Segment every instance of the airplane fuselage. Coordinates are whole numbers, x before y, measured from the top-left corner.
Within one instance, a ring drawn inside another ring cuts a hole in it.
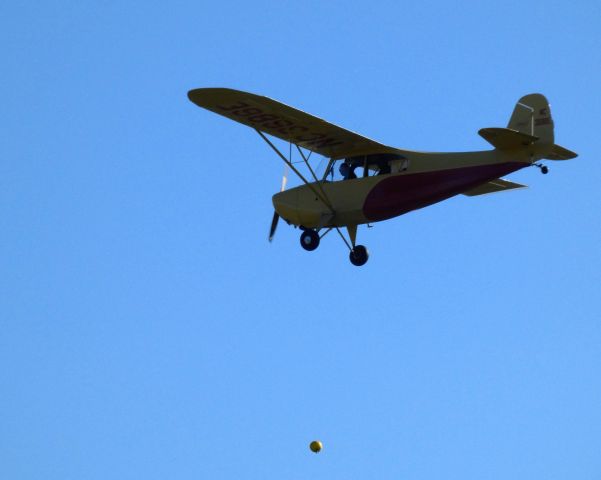
[[[273,196],[273,204],[279,215],[290,223],[309,228],[338,227],[362,224],[386,220],[444,200],[530,165],[539,157],[523,149],[512,151],[493,150],[476,152],[442,153],[403,152],[408,161],[406,169],[400,172],[332,182],[322,182],[299,186]],[[315,194],[321,191],[330,202],[332,209]]]

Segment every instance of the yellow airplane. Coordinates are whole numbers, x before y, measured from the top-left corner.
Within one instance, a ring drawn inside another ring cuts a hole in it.
[[[471,152],[439,153],[408,151],[384,145],[264,96],[225,88],[201,88],[188,91],[188,98],[197,105],[255,129],[286,165],[296,173],[304,184],[286,191],[284,175],[281,191],[273,196],[274,214],[269,236],[271,242],[280,218],[302,230],[300,244],[306,250],[315,250],[328,231],[336,230],[349,249],[351,264],[359,266],[366,264],[369,255],[365,246],[355,244],[358,225],[386,220],[449,198],[458,194],[473,196],[526,187],[500,178],[525,167],[536,166],[546,175],[548,168],[536,162],[542,159],[557,160],[574,159],[577,154],[554,143],[554,125],[548,100],[542,94],[530,94],[521,98],[515,106],[507,128],[482,128],[478,133],[493,146],[493,150]],[[308,161],[313,152],[329,159],[324,175],[319,179]],[[311,175],[311,181],[304,177],[292,161],[293,144]],[[290,151],[288,159],[265,134],[290,142]],[[347,228],[348,241],[340,228]]]

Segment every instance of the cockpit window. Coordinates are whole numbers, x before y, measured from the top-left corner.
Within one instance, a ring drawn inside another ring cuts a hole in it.
[[[399,167],[407,161],[407,159],[401,155],[392,153],[382,153],[380,154],[374,154],[359,156],[345,158],[345,162],[353,169],[357,169],[359,167],[363,176],[378,175],[382,175],[404,171]]]
[[[337,181],[350,180],[363,177],[399,173],[405,171],[408,167],[408,159],[401,155],[395,154],[386,153],[382,154],[374,154],[362,156],[349,157],[335,161],[330,164],[330,168],[325,177],[325,181]]]

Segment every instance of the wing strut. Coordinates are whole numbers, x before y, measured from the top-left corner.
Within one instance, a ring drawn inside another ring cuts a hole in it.
[[[331,209],[331,203],[324,190],[321,183],[316,176],[316,175],[309,163],[308,160],[312,152],[310,152],[309,157],[305,156],[301,149],[298,145],[295,145],[298,151],[309,170],[311,174],[323,196],[328,202],[328,205]]]
[[[329,200],[308,181],[296,168],[274,145],[261,131],[257,130],[257,132],[263,139],[275,152],[298,176],[328,208],[333,215],[335,213],[333,208]],[[314,175],[312,168],[311,171]],[[323,190],[320,185],[320,189]],[[304,155],[303,158],[304,161]]]
[[[351,252],[353,251],[353,249],[342,233],[338,227],[334,227],[344,242]]]

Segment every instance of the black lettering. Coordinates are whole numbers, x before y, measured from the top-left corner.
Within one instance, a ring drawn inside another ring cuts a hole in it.
[[[238,103],[228,107],[217,105],[217,109],[218,108],[222,110],[227,111],[248,107],[250,106],[244,102],[239,101]]]

